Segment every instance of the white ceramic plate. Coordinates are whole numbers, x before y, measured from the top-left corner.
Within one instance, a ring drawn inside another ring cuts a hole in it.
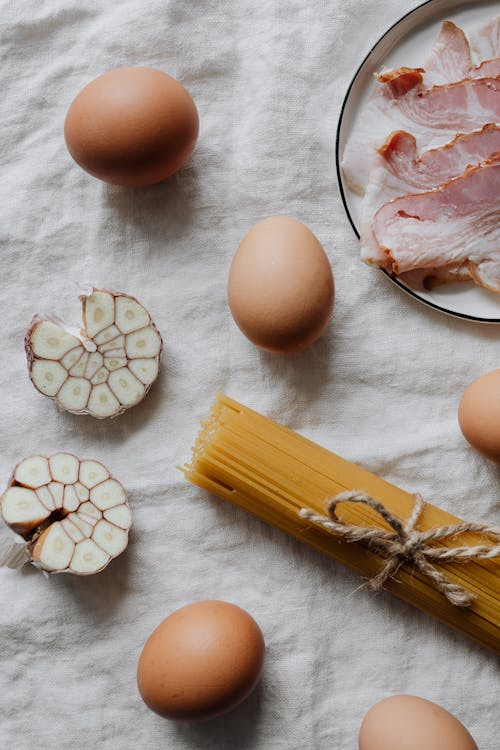
[[[402,66],[421,66],[429,53],[444,20],[451,20],[467,33],[498,14],[500,10],[498,1],[484,0],[428,0],[395,23],[374,46],[360,65],[349,87],[342,107],[337,134],[336,154],[339,185],[346,212],[355,232],[359,236],[361,208],[361,198],[349,189],[342,176],[340,165],[346,140],[357,118],[363,116],[367,98],[373,85],[373,73],[383,68],[396,68]],[[408,287],[399,280],[389,277],[397,286],[423,303],[450,315],[470,320],[491,323],[500,323],[500,295],[483,289],[470,282],[464,282],[444,285],[431,290],[415,290]]]

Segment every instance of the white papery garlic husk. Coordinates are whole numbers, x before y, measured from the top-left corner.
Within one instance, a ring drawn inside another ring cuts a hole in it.
[[[57,453],[49,458],[39,455],[26,458],[17,465],[6,489],[0,499],[0,510],[4,521],[10,529],[25,540],[25,557],[34,565],[50,573],[71,573],[87,575],[101,571],[127,547],[131,515],[124,488],[109,472],[103,464],[94,460],[80,460],[70,453]],[[20,567],[12,563],[9,567]]]
[[[147,310],[133,296],[94,288],[90,295],[81,295],[83,327],[79,332],[68,327],[55,318],[34,316],[24,340],[30,377],[38,391],[59,403],[63,409],[76,414],[89,414],[98,418],[114,417],[142,401],[149,391],[158,374],[162,345],[162,339]]]

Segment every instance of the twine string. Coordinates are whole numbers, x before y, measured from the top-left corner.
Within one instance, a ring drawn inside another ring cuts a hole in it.
[[[317,513],[304,507],[298,512],[301,517],[319,525],[348,542],[359,542],[367,544],[386,559],[384,568],[365,584],[372,590],[380,591],[389,579],[393,578],[403,563],[411,564],[432,582],[435,588],[441,592],[449,602],[458,607],[469,607],[475,599],[474,594],[462,586],[454,583],[435,566],[435,562],[466,562],[496,558],[500,557],[500,527],[470,522],[463,522],[422,531],[416,529],[425,504],[421,494],[414,494],[415,502],[409,518],[405,520],[400,519],[378,500],[360,491],[345,491],[328,502],[328,517]],[[341,503],[361,503],[371,508],[391,527],[392,531],[374,527],[364,527],[347,523],[337,517],[337,506]],[[467,532],[473,532],[486,535],[499,542],[495,545],[487,544],[449,548],[432,546],[430,542],[456,537]]]

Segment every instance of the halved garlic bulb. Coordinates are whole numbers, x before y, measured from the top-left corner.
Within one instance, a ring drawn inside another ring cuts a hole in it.
[[[70,453],[57,453],[49,458],[39,455],[26,458],[16,466],[7,488],[0,499],[0,511],[4,521],[12,530],[26,540],[29,559],[36,566],[50,573],[65,572],[86,575],[101,571],[127,547],[131,515],[123,485],[113,478],[102,463],[92,460],[80,460]]]
[[[83,325],[79,335],[50,319],[37,316],[33,318],[25,339],[25,346],[30,377],[37,390],[58,402],[63,409],[76,414],[89,414],[98,418],[114,417],[142,401],[158,374],[162,345],[162,339],[147,310],[132,296],[107,290],[94,289],[91,294],[81,296]]]

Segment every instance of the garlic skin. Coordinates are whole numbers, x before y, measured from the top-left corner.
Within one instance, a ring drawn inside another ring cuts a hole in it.
[[[31,563],[49,573],[73,573],[81,575],[93,574],[101,571],[127,547],[131,514],[124,488],[109,472],[102,463],[92,460],[81,460],[69,453],[58,453],[48,458],[40,455],[25,458],[16,466],[5,491],[0,499],[0,512],[7,526],[27,541],[26,551]]]
[[[36,315],[32,320],[25,338],[25,348],[30,379],[39,392],[56,401],[64,409],[72,413],[90,415],[100,419],[117,416],[144,399],[157,377],[163,343],[160,335],[148,311],[133,296],[94,288],[90,294],[81,296],[83,326],[80,332],[75,332],[55,318]]]

